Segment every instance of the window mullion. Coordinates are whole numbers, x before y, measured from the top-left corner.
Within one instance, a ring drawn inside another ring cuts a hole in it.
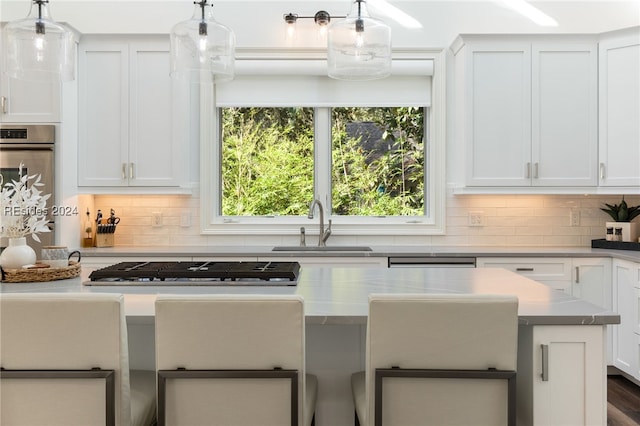
[[[315,144],[314,151],[314,194],[323,204],[327,213],[331,213],[331,114],[331,108],[315,108],[314,121]]]

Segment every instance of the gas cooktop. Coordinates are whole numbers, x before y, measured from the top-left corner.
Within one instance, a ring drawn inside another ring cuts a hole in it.
[[[296,286],[300,268],[299,262],[233,262],[199,261],[197,262],[123,262],[93,271],[89,276],[90,281],[83,283],[88,285],[198,285],[239,286],[243,285],[280,286]]]

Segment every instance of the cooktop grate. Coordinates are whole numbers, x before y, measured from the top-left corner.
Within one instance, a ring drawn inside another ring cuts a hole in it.
[[[226,282],[246,281],[252,284],[262,283],[268,285],[277,282],[281,285],[295,285],[299,274],[300,266],[298,262],[230,262],[201,261],[197,262],[123,262],[93,271],[89,276],[91,282],[152,282],[160,284],[165,281],[203,282],[203,284],[209,282],[220,284]]]

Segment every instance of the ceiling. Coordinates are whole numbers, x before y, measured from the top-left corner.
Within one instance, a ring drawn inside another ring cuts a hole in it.
[[[505,0],[388,0],[388,3],[419,21],[423,28],[407,28],[397,22],[387,19],[392,28],[394,47],[447,47],[459,33],[599,33],[640,25],[640,0],[590,0],[586,1],[562,0],[530,1],[532,5],[559,22],[556,27],[542,27],[505,5]],[[191,16],[194,5],[193,0],[64,0],[51,0],[50,7],[54,19],[68,23],[82,34],[168,34],[174,24]],[[346,0],[325,0],[321,1],[303,0],[213,0],[214,14],[217,20],[232,28],[236,34],[239,47],[285,47],[283,14],[290,12],[312,16],[317,10],[326,10],[334,16],[347,14],[351,3]],[[23,18],[28,12],[30,0],[1,0],[0,5],[0,20],[5,21]],[[307,24],[299,22],[299,46],[321,46],[324,42],[316,37],[312,20]],[[369,0],[372,15],[381,17],[382,12],[374,7],[373,0]],[[308,29],[306,38],[304,24]]]

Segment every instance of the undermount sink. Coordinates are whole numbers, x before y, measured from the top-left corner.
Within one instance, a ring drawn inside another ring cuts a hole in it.
[[[310,252],[316,251],[317,252],[348,251],[372,251],[371,247],[363,246],[277,246],[273,247],[272,251],[288,251],[297,252],[301,251]]]

